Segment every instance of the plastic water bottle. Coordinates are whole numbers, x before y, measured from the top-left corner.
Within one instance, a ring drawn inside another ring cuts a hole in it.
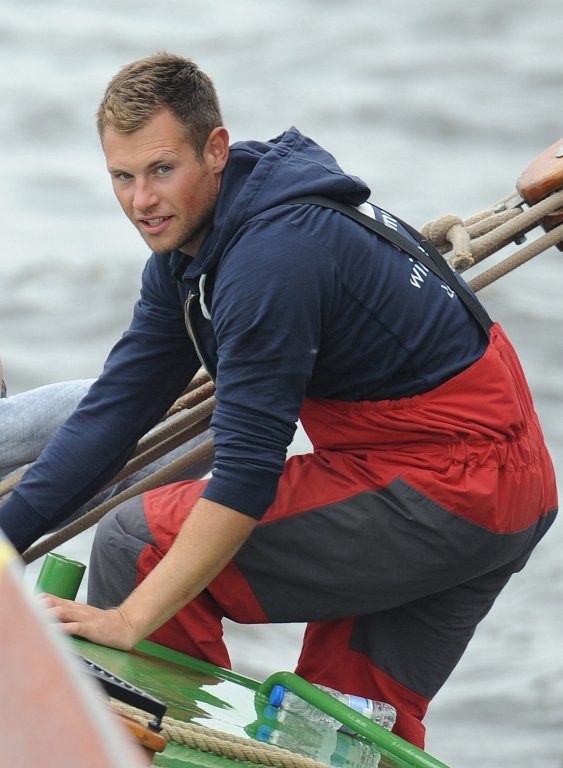
[[[257,731],[256,737],[260,740],[305,756],[326,764],[330,765],[332,756],[337,748],[337,733],[334,729],[324,727],[317,723],[310,723],[299,715],[272,707],[267,707],[263,715],[271,717],[271,725],[261,724]]]
[[[377,768],[381,755],[375,746],[341,733],[332,726],[316,722],[312,722],[301,715],[279,708],[268,706],[264,711],[265,722],[260,723],[254,736],[259,740],[286,749],[332,767],[337,768],[344,766],[348,768]]]
[[[311,722],[317,722],[347,733],[354,733],[354,731],[343,725],[336,719],[320,710],[297,695],[280,685],[275,685],[272,689],[270,696],[270,704],[283,710],[302,715]],[[381,726],[389,730],[393,729],[396,719],[396,709],[386,702],[377,701],[349,694],[344,694],[331,688],[320,685],[314,686],[332,696],[342,703]]]

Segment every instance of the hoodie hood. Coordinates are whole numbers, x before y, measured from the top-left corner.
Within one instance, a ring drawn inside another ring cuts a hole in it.
[[[306,195],[322,195],[344,203],[359,205],[368,199],[371,191],[362,180],[343,171],[330,153],[293,127],[269,142],[240,142],[231,146],[228,163],[223,174],[218,202],[214,214],[213,225],[196,258],[188,264],[184,274],[185,278],[195,278],[214,269],[225,247],[237,230],[253,217],[294,197]],[[174,261],[180,254],[176,253],[172,257]]]

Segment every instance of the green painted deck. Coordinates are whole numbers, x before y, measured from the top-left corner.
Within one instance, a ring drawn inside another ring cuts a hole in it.
[[[168,716],[187,723],[194,723],[250,740],[269,729],[282,734],[285,741],[292,736],[291,730],[272,721],[272,708],[268,706],[268,693],[273,684],[279,682],[287,685],[305,698],[311,697],[317,702],[319,691],[290,673],[277,673],[262,684],[238,674],[192,658],[147,641],[140,643],[133,652],[126,653],[73,638],[75,651],[135,686],[166,702]],[[366,738],[338,733],[336,750],[326,762],[336,768],[375,768],[379,764],[380,768],[445,768],[443,764],[394,735],[366,721]],[[238,762],[170,742],[163,753],[155,755],[154,765],[164,768],[224,768]],[[294,739],[291,743],[292,751],[313,757],[306,744]],[[339,708],[344,706],[330,698]],[[326,694],[322,693],[320,707]]]

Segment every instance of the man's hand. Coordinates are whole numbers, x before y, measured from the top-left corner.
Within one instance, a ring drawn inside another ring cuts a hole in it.
[[[80,636],[93,642],[128,651],[137,643],[152,633],[198,595],[231,559],[246,540],[256,525],[256,521],[236,511],[205,499],[200,499],[185,522],[171,548],[156,566],[119,607],[105,610],[48,595],[42,596],[50,614],[61,622],[64,630],[69,634]]]
[[[79,603],[42,593],[41,598],[49,616],[58,620],[66,633],[84,638],[92,642],[128,651],[141,639],[137,637],[120,608],[102,610],[89,605]]]

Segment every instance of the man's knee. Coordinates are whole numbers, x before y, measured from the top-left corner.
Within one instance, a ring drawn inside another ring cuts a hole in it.
[[[137,575],[137,561],[145,546],[154,544],[154,540],[148,527],[144,513],[141,495],[124,502],[110,512],[99,522],[93,544],[90,561],[88,588],[88,602],[94,606],[106,608],[119,604],[135,587]]]

